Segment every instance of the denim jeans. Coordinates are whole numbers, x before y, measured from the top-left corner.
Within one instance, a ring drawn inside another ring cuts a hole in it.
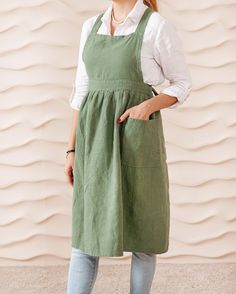
[[[98,270],[99,262],[99,256],[92,256],[85,253],[82,250],[72,247],[71,256],[69,267],[68,275],[67,290],[67,294],[88,294],[92,293],[92,290],[96,280]],[[132,252],[131,264],[130,281],[130,290],[129,294],[149,294],[153,279],[155,271],[156,265],[156,254],[150,254],[138,252]]]

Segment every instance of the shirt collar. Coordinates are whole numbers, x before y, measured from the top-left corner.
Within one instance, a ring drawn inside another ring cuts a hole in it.
[[[141,18],[141,17],[148,6],[146,6],[143,2],[143,0],[137,0],[134,6],[127,16],[124,23],[125,25],[126,21],[130,21],[134,23],[138,23]],[[110,28],[110,23],[112,8],[112,3],[110,3],[108,7],[105,11],[102,17],[101,16],[101,21],[105,24],[109,32]]]

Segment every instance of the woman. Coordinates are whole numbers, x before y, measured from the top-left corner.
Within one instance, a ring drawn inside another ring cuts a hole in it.
[[[75,90],[69,102],[74,111],[72,128],[68,146],[65,170],[68,180],[73,187],[72,226],[72,251],[69,270],[67,293],[91,293],[97,274],[99,256],[122,256],[124,251],[132,251],[130,293],[149,293],[154,275],[156,262],[156,254],[167,253],[169,246],[169,209],[169,183],[166,159],[166,150],[160,108],[174,108],[183,103],[189,95],[191,87],[191,79],[186,64],[179,39],[173,26],[157,12],[157,5],[155,1],[130,0],[113,0],[106,10],[86,20],[83,24],[81,38]],[[171,84],[158,94],[153,87],[163,82],[165,77],[170,80]]]

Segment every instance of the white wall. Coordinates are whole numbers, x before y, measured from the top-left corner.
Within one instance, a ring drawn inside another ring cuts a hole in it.
[[[0,151],[1,173],[0,217],[0,265],[36,264],[52,264],[68,262],[70,256],[71,208],[72,189],[67,185],[64,173],[64,163],[72,112],[69,106],[68,100],[75,74],[81,27],[83,20],[101,11],[110,1],[92,1],[86,2],[63,0],[59,1],[47,0],[21,1],[13,0],[1,4],[0,47],[1,138]],[[203,1],[183,0],[178,1],[162,0],[160,4],[160,13],[173,21],[179,31],[193,79],[194,88],[187,102],[178,109],[166,109],[162,111],[166,142],[170,180],[171,212],[171,236],[169,253],[159,256],[159,262],[236,262],[236,235],[235,231],[236,219],[236,157],[235,76],[236,22],[235,17],[236,1],[207,0]],[[129,262],[130,253],[126,253],[122,258],[102,258],[102,262]]]

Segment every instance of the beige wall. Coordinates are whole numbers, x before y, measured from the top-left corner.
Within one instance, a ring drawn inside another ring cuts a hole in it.
[[[1,4],[0,66],[1,78],[1,150],[0,155],[1,171],[0,222],[0,265],[37,264],[52,264],[68,262],[70,254],[71,212],[72,189],[66,183],[63,169],[72,112],[68,104],[68,100],[75,74],[81,26],[83,20],[106,7],[108,1],[89,1],[88,5],[81,1],[52,1],[46,0],[24,1],[12,0]],[[236,262],[236,209],[236,165],[235,73],[236,25],[235,21],[236,1],[231,1],[209,0],[202,1],[184,0],[176,1],[162,0],[160,4],[160,12],[175,23],[181,37],[194,83],[191,95],[186,103],[180,108],[162,110],[165,132],[170,180],[171,210],[171,236],[169,253],[159,256],[159,262]],[[103,258],[101,262],[129,262],[130,252],[121,258]]]

